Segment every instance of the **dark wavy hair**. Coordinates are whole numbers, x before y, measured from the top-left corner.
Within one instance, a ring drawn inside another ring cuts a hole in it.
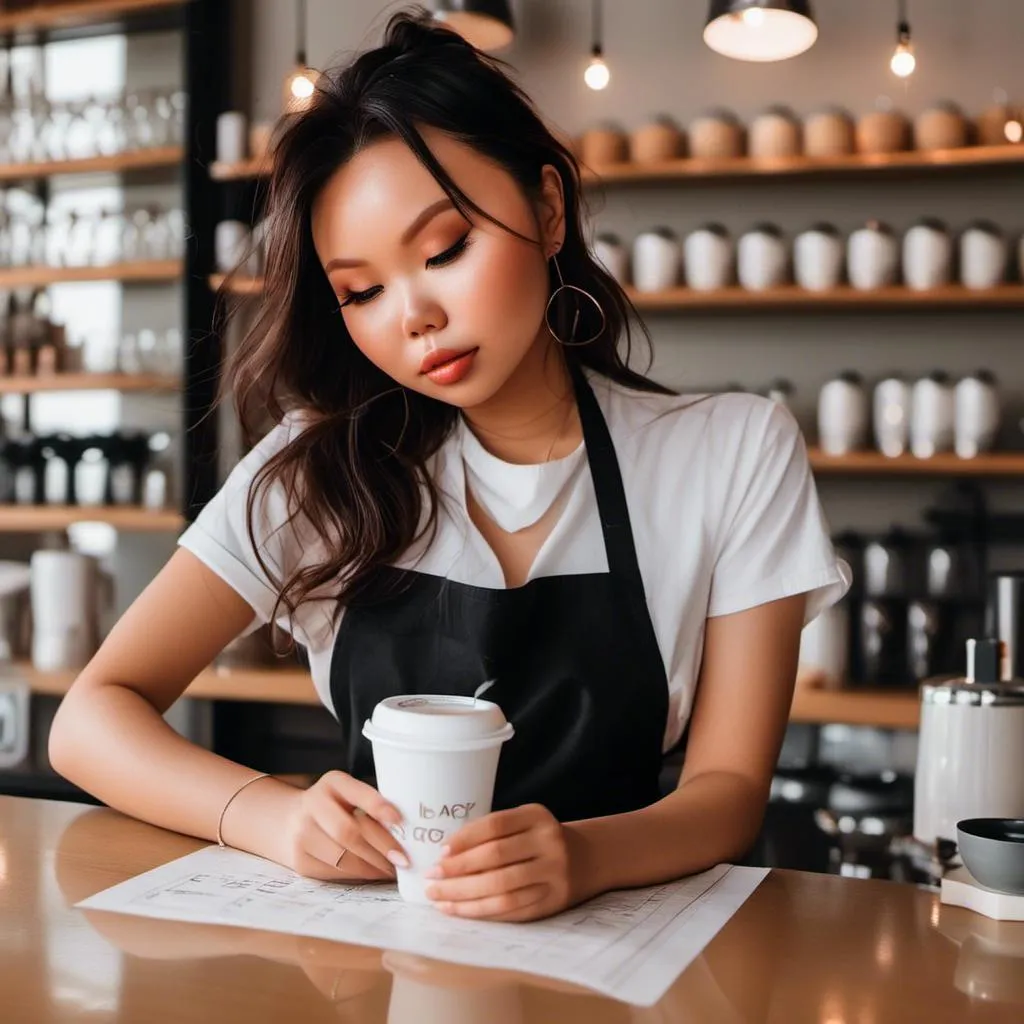
[[[427,465],[456,423],[457,408],[399,386],[361,353],[347,332],[337,299],[314,250],[310,212],[318,193],[339,167],[377,139],[398,137],[409,147],[460,211],[501,223],[465,196],[427,147],[418,129],[428,125],[469,146],[504,167],[531,201],[539,198],[542,168],[550,163],[558,170],[564,191],[566,236],[558,259],[565,282],[593,294],[603,309],[606,326],[590,345],[565,350],[568,357],[633,389],[669,393],[629,366],[633,308],[622,289],[589,254],[582,231],[580,171],[572,152],[552,134],[522,90],[507,76],[505,63],[481,53],[418,6],[390,18],[382,45],[320,76],[310,106],[284,120],[275,141],[265,220],[265,293],[250,331],[232,357],[224,379],[250,443],[267,416],[279,423],[289,410],[302,409],[309,425],[261,467],[251,485],[247,507],[248,534],[261,565],[278,590],[278,605],[290,613],[314,591],[336,595],[340,606],[373,597],[380,570],[436,529],[439,495]],[[327,558],[318,564],[302,566],[280,578],[264,561],[253,528],[261,495],[276,485],[285,488],[290,516],[284,530],[302,516],[327,546]]]

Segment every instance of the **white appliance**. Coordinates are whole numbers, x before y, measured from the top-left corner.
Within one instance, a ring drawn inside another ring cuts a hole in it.
[[[33,666],[40,671],[78,670],[85,666],[98,648],[100,636],[99,618],[101,605],[112,596],[111,578],[101,570],[93,557],[78,552],[63,550],[37,550],[31,557],[30,599],[33,628],[31,653]]]

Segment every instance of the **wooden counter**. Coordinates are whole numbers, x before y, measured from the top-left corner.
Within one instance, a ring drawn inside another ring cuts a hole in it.
[[[361,1024],[649,1024],[961,1024],[1024,1020],[1024,925],[999,925],[963,910],[943,908],[934,895],[909,886],[790,872],[774,872],[655,1008],[640,1009],[546,980],[447,965],[421,958],[271,933],[168,922],[72,909],[70,905],[123,879],[190,852],[203,844],[97,808],[0,797],[0,1019],[9,1024],[216,1022],[357,1022]]]

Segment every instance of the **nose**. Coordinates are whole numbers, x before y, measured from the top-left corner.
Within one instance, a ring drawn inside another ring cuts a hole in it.
[[[408,339],[417,339],[428,333],[435,333],[443,329],[447,322],[447,318],[441,306],[432,298],[422,295],[409,294],[406,298],[405,307],[403,314],[403,331]]]

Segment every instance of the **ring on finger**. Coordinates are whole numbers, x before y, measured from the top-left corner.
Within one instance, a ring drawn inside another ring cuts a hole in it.
[[[347,853],[349,852],[347,848],[343,848],[340,855],[335,863],[335,868],[339,869],[342,861]]]

